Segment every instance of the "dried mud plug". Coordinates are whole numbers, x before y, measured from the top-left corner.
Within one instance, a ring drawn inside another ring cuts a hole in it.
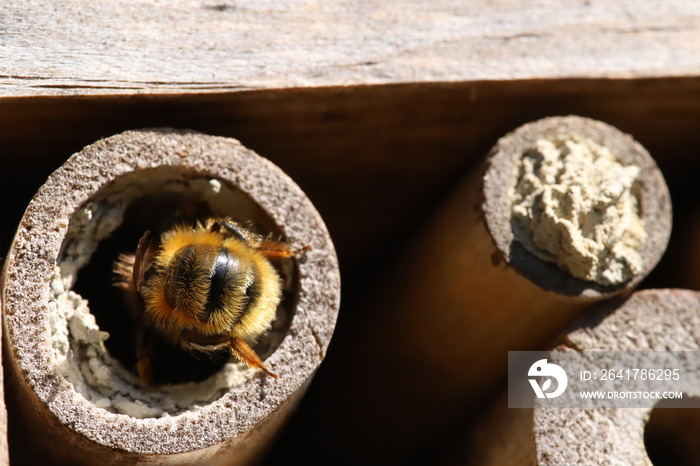
[[[232,139],[167,129],[131,131],[99,141],[73,156],[47,180],[27,208],[5,264],[3,286],[8,375],[20,433],[36,447],[18,454],[32,460],[48,459],[73,464],[174,463],[249,464],[260,456],[303,394],[331,339],[339,303],[339,276],[333,244],[319,215],[301,190],[275,166]]]
[[[548,118],[524,125],[500,140],[491,153],[484,181],[487,204],[485,211],[486,221],[504,259],[530,280],[556,293],[587,298],[614,295],[622,289],[631,290],[652,270],[665,250],[671,227],[670,199],[666,185],[655,163],[643,147],[629,136],[602,122],[575,116]],[[555,268],[566,273],[557,273]]]

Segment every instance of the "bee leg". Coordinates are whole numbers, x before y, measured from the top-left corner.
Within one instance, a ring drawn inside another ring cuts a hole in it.
[[[153,342],[154,344],[153,336],[149,329],[142,325],[137,330],[136,338],[137,344],[136,353],[137,351],[137,372],[142,386],[147,387],[153,387],[152,368]]]
[[[134,257],[132,278],[137,291],[141,292],[141,286],[143,283],[146,271],[150,268],[158,251],[159,245],[157,241],[151,239],[151,231],[146,231],[140,239],[138,245],[137,250]]]
[[[218,232],[224,229],[230,237],[234,237],[253,247],[268,259],[282,259],[292,257],[303,251],[310,250],[310,246],[306,246],[298,250],[291,249],[290,246],[282,242],[267,240],[258,241],[257,235],[251,240],[248,233],[234,222],[223,219],[218,219],[211,225],[210,230],[213,232]]]
[[[290,246],[284,243],[267,240],[263,240],[255,249],[268,259],[281,259],[293,257],[301,252],[310,250],[311,249],[308,245],[296,250],[291,248]]]
[[[239,227],[236,223],[229,221],[225,219],[218,219],[210,226],[210,231],[215,232],[219,232],[222,228],[226,230],[228,236],[233,237],[243,242],[248,245],[251,245],[251,241],[243,228]]]
[[[229,342],[229,347],[233,355],[235,356],[249,367],[261,370],[266,374],[274,378],[278,377],[277,375],[269,371],[255,352],[248,344],[239,337],[232,336]]]

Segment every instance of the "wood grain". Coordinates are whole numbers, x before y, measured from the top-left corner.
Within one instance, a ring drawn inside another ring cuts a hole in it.
[[[671,182],[676,209],[697,198],[694,176],[698,167],[695,138],[700,98],[699,3],[686,1],[516,0],[457,2],[448,0],[368,1],[175,0],[164,2],[129,0],[74,2],[67,0],[30,0],[5,4],[0,12],[0,140],[5,170],[0,175],[0,197],[13,200],[0,205],[0,248],[6,251],[28,201],[50,173],[70,155],[96,139],[128,129],[159,126],[190,127],[212,134],[234,137],[276,163],[299,183],[321,212],[334,237],[347,283],[345,324],[365,325],[367,314],[354,305],[423,216],[449,192],[499,135],[528,121],[550,115],[578,114],[604,120],[635,136],[649,149]],[[665,261],[655,274],[654,284],[674,285],[675,262]],[[308,455],[297,435],[282,448],[285,461],[294,448],[301,459]],[[672,244],[669,257],[685,258],[685,251]],[[314,413],[301,412],[298,418],[314,424]]]
[[[523,2],[515,0],[464,2],[423,0],[384,2],[380,0],[323,2],[316,0],[277,2],[270,0],[179,0],[171,2],[32,0],[5,5],[0,16],[3,42],[0,51],[0,96],[145,94],[233,92],[238,90],[399,83],[577,77],[639,77],[696,75],[700,69],[699,37],[700,6],[697,2],[628,0],[613,2],[579,0]]]
[[[279,166],[300,185],[320,211],[333,235],[346,278],[368,272],[367,262],[387,257],[428,211],[446,197],[499,136],[524,123],[547,116],[577,114],[606,121],[637,138],[657,160],[665,175],[689,194],[673,196],[676,210],[696,196],[691,175],[698,171],[694,137],[700,106],[700,81],[691,78],[641,80],[580,79],[458,83],[434,83],[257,91],[185,96],[51,97],[0,99],[0,144],[4,169],[0,174],[0,197],[15,201],[0,203],[0,248],[6,250],[29,200],[50,173],[75,152],[98,138],[132,128],[165,126],[193,128],[211,134],[234,137]],[[664,286],[679,286],[669,281]]]

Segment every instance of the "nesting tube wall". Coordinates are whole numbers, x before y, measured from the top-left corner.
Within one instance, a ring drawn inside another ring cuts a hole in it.
[[[697,409],[677,408],[613,408],[583,409],[579,408],[553,409],[545,404],[531,408],[508,408],[504,397],[493,408],[479,428],[471,436],[471,442],[460,441],[461,455],[455,455],[447,464],[513,465],[606,464],[652,465],[647,449],[653,441],[654,429],[663,430],[675,414],[678,420],[685,419],[685,425],[678,425],[670,438],[677,442],[675,451],[667,451],[661,459],[665,464],[696,464],[698,459],[696,443],[697,430],[691,429],[698,424]],[[658,351],[669,352],[676,351],[697,353],[700,349],[700,293],[686,290],[643,290],[634,293],[628,300],[615,300],[598,305],[573,325],[570,332],[566,333],[556,351],[616,351],[639,352]],[[684,372],[676,385],[688,402],[700,394],[700,388],[697,384],[697,374]],[[655,426],[650,421],[655,411],[659,414]]]
[[[660,260],[670,236],[671,212],[669,193],[661,173],[647,151],[631,137],[602,122],[575,116],[549,118],[524,125],[499,140],[481,165],[456,190],[419,232],[415,241],[404,252],[377,295],[366,305],[375,311],[356,341],[368,342],[348,355],[349,365],[361,361],[351,372],[369,373],[368,378],[379,381],[370,387],[352,386],[352,380],[334,389],[348,397],[336,396],[338,411],[350,400],[364,399],[353,406],[369,407],[345,412],[344,416],[335,415],[341,431],[344,423],[364,432],[366,440],[350,448],[386,458],[408,456],[435,443],[469,409],[477,408],[505,378],[508,351],[542,349],[587,307],[600,300],[630,293]],[[568,271],[533,255],[514,239],[512,186],[516,183],[518,167],[525,155],[540,140],[555,140],[563,137],[582,138],[608,149],[622,167],[634,166],[636,176],[632,188],[647,235],[637,249],[642,265],[622,282],[608,285],[573,277]]]
[[[5,403],[4,374],[2,359],[0,357],[0,464],[9,464],[8,438],[7,423],[7,412]],[[2,333],[2,329],[0,327],[0,333]],[[1,298],[0,303],[1,305]]]
[[[8,379],[18,435],[25,436],[25,445],[32,445],[29,457],[71,464],[251,464],[261,455],[304,392],[323,357],[334,328],[339,304],[339,273],[334,248],[322,219],[299,187],[277,167],[232,139],[167,129],[131,131],[103,139],[77,153],[48,178],[27,207],[5,263],[2,288]],[[144,389],[122,361],[115,361],[104,345],[119,336],[106,334],[96,323],[97,307],[110,305],[99,300],[101,291],[87,302],[76,289],[110,289],[111,283],[99,283],[99,273],[83,273],[98,260],[102,246],[122,234],[127,223],[160,216],[184,203],[203,203],[216,216],[232,216],[260,227],[260,233],[280,238],[302,253],[280,265],[283,297],[275,322],[255,348],[279,377],[275,379],[230,361],[208,377]]]

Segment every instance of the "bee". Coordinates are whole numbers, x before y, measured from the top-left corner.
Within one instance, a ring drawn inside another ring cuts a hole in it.
[[[193,225],[179,224],[157,236],[148,231],[140,238],[135,255],[121,255],[114,267],[121,287],[136,293],[141,303],[145,333],[153,331],[173,345],[188,351],[210,353],[226,350],[249,367],[257,369],[276,379],[249,344],[262,335],[274,320],[282,294],[280,276],[270,261],[292,257],[299,253],[285,243],[271,240],[253,232],[228,217],[213,217]],[[151,343],[144,337],[137,347],[137,371],[142,384],[146,386],[152,385],[151,366]]]

